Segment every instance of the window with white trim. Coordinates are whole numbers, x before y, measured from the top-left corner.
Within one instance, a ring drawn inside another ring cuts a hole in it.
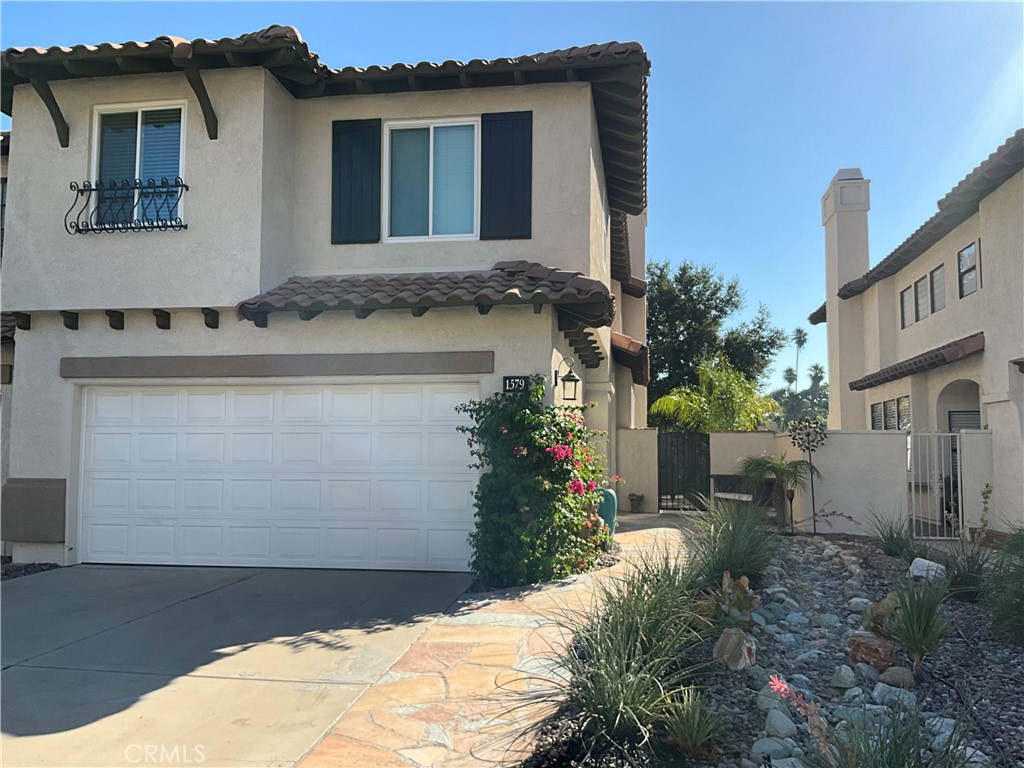
[[[97,194],[97,220],[101,225],[134,218],[144,221],[162,221],[180,217],[179,189],[168,187],[182,175],[183,106],[157,105],[150,108],[127,109],[115,107],[97,110],[96,138],[97,144],[94,156],[95,179],[102,185]]]
[[[435,239],[450,240],[473,240],[479,236],[480,154],[480,122],[477,118],[439,121],[394,122],[385,124],[384,173],[383,218],[385,222],[385,240]]]
[[[958,253],[959,297],[962,299],[976,292],[980,287],[980,268],[979,241],[971,244]]]

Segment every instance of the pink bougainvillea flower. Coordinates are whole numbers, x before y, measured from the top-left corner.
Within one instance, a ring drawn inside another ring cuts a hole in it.
[[[582,494],[585,493],[585,487],[582,481],[578,479],[573,479],[569,485],[569,489],[570,493]]]
[[[500,434],[504,435],[508,433],[508,429],[506,428],[501,428],[500,430]]]
[[[513,450],[513,455],[516,457],[522,457],[526,456],[527,452],[527,448],[524,446],[516,446]]]
[[[555,459],[559,461],[572,458],[572,449],[567,445],[556,444],[556,445],[546,448],[545,451],[552,454]]]

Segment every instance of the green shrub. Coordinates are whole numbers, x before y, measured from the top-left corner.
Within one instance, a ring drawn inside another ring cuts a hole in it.
[[[1021,587],[1024,582],[1024,528],[1016,528],[1007,540],[1003,549],[994,559],[993,565],[985,579],[983,587],[983,600],[992,612],[992,630],[1000,637],[1018,645],[1024,645],[1024,591]]]
[[[865,717],[843,731],[833,732],[830,749],[831,759],[819,754],[804,759],[809,768],[966,768],[971,762],[962,748],[968,744],[967,715],[962,713],[954,722],[953,730],[948,740],[939,748],[931,750],[933,735],[922,721],[923,717],[919,710],[897,710],[893,712],[871,716],[865,711]]]
[[[978,541],[970,541],[961,539],[948,554],[945,554],[940,558],[945,567],[951,596],[957,599],[974,603],[980,599],[984,580],[992,559],[990,552]]]
[[[870,528],[873,537],[879,544],[884,554],[911,562],[918,557],[928,558],[930,553],[927,547],[923,542],[919,542],[914,538],[909,519],[901,515],[891,515],[872,512]]]
[[[725,732],[722,717],[707,707],[706,695],[690,685],[666,697],[661,717],[666,731],[666,741],[677,748],[688,758],[711,760],[724,741]]]
[[[707,511],[694,513],[691,517],[694,527],[694,533],[689,543],[692,563],[697,578],[702,584],[714,586],[720,583],[723,572],[729,571],[733,578],[747,577],[753,581],[758,580],[777,550],[777,537],[770,521],[753,504],[713,499],[707,502]]]
[[[534,583],[563,577],[589,569],[601,554],[610,537],[596,510],[606,483],[601,458],[590,443],[597,435],[584,424],[584,407],[556,407],[543,404],[544,378],[533,377],[528,392],[498,393],[482,401],[472,401],[455,408],[471,417],[474,425],[457,427],[467,436],[476,467],[484,470],[475,492],[476,526],[469,539],[474,551],[470,567],[482,581],[494,587]]]
[[[647,559],[620,578],[599,583],[592,610],[567,615],[561,622],[574,636],[573,644],[557,660],[558,672],[555,689],[540,694],[555,699],[566,698],[579,713],[580,736],[589,755],[610,749],[648,746],[666,702],[666,693],[682,687],[694,670],[679,660],[703,640],[707,622],[692,612],[694,596],[692,576],[678,559],[666,555]]]
[[[919,672],[922,660],[925,654],[935,649],[948,632],[948,622],[938,611],[948,592],[948,584],[942,580],[938,580],[933,583],[911,584],[906,588],[895,591],[899,609],[885,624],[888,635],[902,644],[913,660],[915,673]]]

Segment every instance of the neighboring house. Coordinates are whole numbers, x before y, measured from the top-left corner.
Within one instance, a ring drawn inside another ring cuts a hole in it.
[[[330,70],[292,27],[278,27],[215,41],[163,37],[149,42],[6,50],[2,59],[1,109],[12,116],[11,197],[3,260],[2,308],[17,325],[18,357],[10,432],[10,476],[3,489],[3,535],[18,560],[465,570],[476,478],[455,405],[502,390],[504,375],[567,373],[572,359],[591,426],[607,431],[610,470],[629,477],[631,489],[656,494],[656,443],[645,422],[647,367],[644,253],[648,57],[638,43],[597,45],[511,59]]]
[[[867,227],[869,183],[857,168],[838,171],[822,201],[822,222],[825,229],[827,301],[809,317],[810,323],[828,322],[829,429],[908,431],[908,507],[920,534],[939,536],[954,535],[959,513],[971,528],[980,524],[982,487],[991,483],[991,525],[1024,524],[1024,197],[1024,133],[1021,129],[938,201],[938,212],[889,255],[869,270]]]

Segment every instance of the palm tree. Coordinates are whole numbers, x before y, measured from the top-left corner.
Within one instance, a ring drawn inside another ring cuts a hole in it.
[[[811,473],[820,478],[820,472],[804,459],[787,461],[784,453],[781,457],[768,454],[743,458],[740,463],[740,475],[745,485],[753,492],[771,477],[773,481],[772,504],[776,512],[776,520],[781,522],[783,526],[792,527],[793,523],[791,512],[788,506],[786,492],[787,488],[804,488]]]
[[[816,403],[820,389],[820,385],[825,376],[825,370],[823,366],[819,364],[814,364],[809,367],[809,372],[811,383],[809,395],[812,405]]]
[[[783,375],[783,379],[789,389],[792,390],[797,381],[797,374],[795,369],[791,367],[784,369]]]
[[[798,376],[799,368],[799,353],[806,344],[808,339],[807,333],[803,328],[797,327],[792,334],[792,340],[796,347],[796,361],[795,370]]]

